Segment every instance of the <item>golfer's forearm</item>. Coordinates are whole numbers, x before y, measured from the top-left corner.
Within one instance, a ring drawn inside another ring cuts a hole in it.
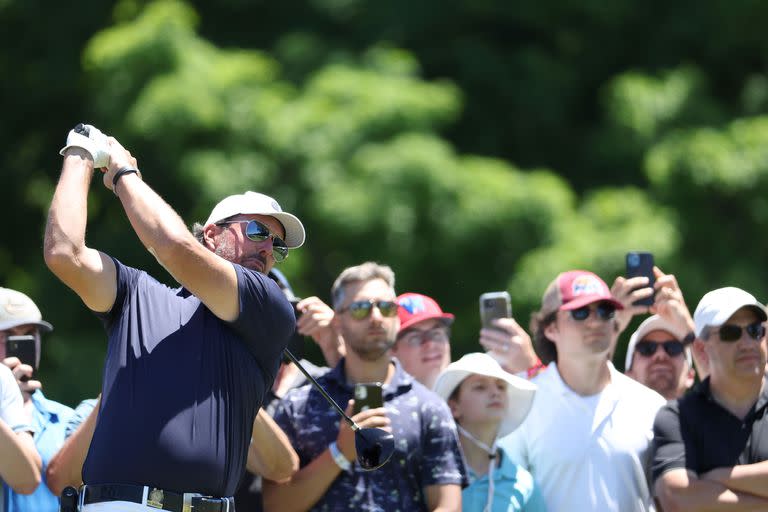
[[[266,511],[282,512],[303,511],[307,510],[320,500],[341,472],[340,468],[334,462],[329,450],[325,450],[322,454],[309,464],[297,472],[288,482],[279,484],[265,480],[262,488],[264,507]]]
[[[87,196],[93,172],[92,161],[83,157],[75,150],[71,150],[64,159],[62,170],[51,204],[45,234],[44,248],[46,261],[55,273],[57,266],[75,264],[79,254],[85,249],[85,237],[87,217]]]
[[[298,456],[292,447],[288,438],[280,428],[264,410],[260,408],[253,425],[251,443],[249,449],[247,463],[247,469],[251,472],[273,481],[280,482],[287,480],[298,470],[299,466]]]

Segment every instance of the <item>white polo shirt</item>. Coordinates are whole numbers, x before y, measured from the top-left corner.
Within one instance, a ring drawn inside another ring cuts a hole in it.
[[[7,424],[12,430],[16,432],[33,430],[23,408],[23,399],[17,383],[10,369],[4,365],[0,363],[0,420]],[[0,512],[3,512],[4,508],[5,495],[3,482],[0,479],[0,490],[4,490],[0,497]]]
[[[550,511],[598,511],[635,512],[653,510],[646,471],[655,414],[666,402],[662,396],[619,372],[609,363],[611,382],[604,390],[596,395],[585,397],[578,395],[563,382],[555,363],[532,380],[539,386],[531,409],[522,425],[500,442],[511,458],[532,473]]]

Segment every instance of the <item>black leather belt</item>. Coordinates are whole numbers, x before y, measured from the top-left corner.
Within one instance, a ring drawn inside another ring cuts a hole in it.
[[[191,494],[181,494],[150,487],[124,484],[102,484],[100,485],[85,485],[81,490],[81,504],[85,505],[89,504],[113,501],[123,501],[144,504],[149,507],[174,512],[235,512],[234,498],[221,498],[207,497]],[[145,488],[147,492],[144,503]]]

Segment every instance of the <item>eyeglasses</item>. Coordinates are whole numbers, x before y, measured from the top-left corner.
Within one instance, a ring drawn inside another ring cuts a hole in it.
[[[262,242],[272,237],[272,252],[275,262],[279,263],[284,261],[288,256],[289,251],[285,242],[278,236],[270,231],[266,225],[256,220],[234,220],[230,221],[223,221],[216,223],[216,225],[235,224],[246,224],[245,230],[245,234],[248,239],[257,242]]]
[[[613,304],[606,302],[599,302],[594,308],[598,318],[601,320],[606,321],[614,318],[615,314],[616,308]],[[592,310],[591,304],[570,311],[570,315],[574,320],[579,322],[584,321],[589,317]]]
[[[669,357],[676,357],[682,354],[684,350],[684,346],[680,341],[674,340],[668,340],[659,342],[655,341],[648,341],[644,340],[637,343],[635,347],[636,352],[645,357],[652,357],[656,352],[658,347],[662,346],[664,350]]]
[[[417,348],[430,341],[437,343],[449,343],[449,331],[445,328],[437,327],[426,331],[414,329],[407,331],[398,337],[398,341],[401,341],[409,346],[413,348]]]
[[[351,317],[357,320],[361,320],[368,317],[371,313],[374,306],[379,309],[380,312],[383,317],[393,317],[397,315],[399,306],[396,301],[384,300],[370,300],[364,300],[354,301],[346,307],[339,310],[342,313],[346,311],[349,311]]]
[[[742,332],[745,330],[749,337],[755,340],[760,340],[766,335],[766,328],[762,323],[756,322],[746,326],[742,326],[733,324],[723,324],[719,329],[719,337],[721,341],[728,343],[737,342],[742,336]]]

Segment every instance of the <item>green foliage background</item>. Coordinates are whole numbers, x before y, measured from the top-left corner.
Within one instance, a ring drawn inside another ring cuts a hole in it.
[[[399,290],[427,293],[456,315],[453,356],[478,349],[477,296],[487,290],[509,289],[517,319],[524,325],[545,287],[558,272],[573,268],[592,268],[610,284],[623,270],[626,250],[650,250],[663,270],[677,274],[691,308],[706,290],[731,283],[768,299],[764,230],[768,219],[768,39],[764,38],[768,5],[754,0],[697,2],[566,2],[312,0],[275,2],[234,0],[84,1],[69,5],[38,1],[0,0],[0,67],[3,71],[0,158],[6,193],[0,207],[9,234],[0,248],[0,283],[29,293],[57,330],[46,338],[41,374],[48,395],[71,404],[98,392],[105,342],[98,320],[43,267],[41,245],[45,216],[60,165],[57,151],[74,123],[87,121],[118,137],[139,159],[145,179],[190,222],[203,219],[220,197],[247,189],[268,192],[305,221],[309,241],[282,267],[299,294],[327,297],[331,282],[343,267],[372,258],[395,268]],[[94,179],[87,242],[171,284],[172,280],[141,247],[115,198]],[[617,351],[617,361],[623,360],[625,338]]]

